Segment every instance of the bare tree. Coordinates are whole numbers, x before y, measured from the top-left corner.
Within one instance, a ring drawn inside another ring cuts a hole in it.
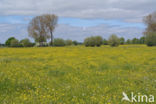
[[[146,31],[144,33],[146,36],[146,33],[151,32],[156,32],[156,12],[151,13],[153,14],[149,14],[149,15],[144,17],[143,20],[144,22],[147,26]]]
[[[44,14],[46,15],[37,16],[34,18],[32,20],[29,24],[28,29],[29,36],[30,36],[35,39],[36,42],[46,42],[47,39],[51,38],[51,46],[53,43],[53,32],[57,24],[58,17],[56,15],[52,14],[53,15],[49,14]]]
[[[156,12],[152,12],[154,13],[147,15],[149,16],[144,17],[143,22],[144,20],[144,22],[147,26],[147,27],[144,33],[145,37],[146,44],[149,46],[156,46]]]

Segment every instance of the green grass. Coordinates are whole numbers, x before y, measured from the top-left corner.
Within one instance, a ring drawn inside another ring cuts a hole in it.
[[[133,92],[137,95],[139,93],[148,95],[152,94],[152,95],[156,96],[156,47],[148,47],[144,45],[124,45],[122,46],[113,48],[108,46],[96,47],[85,47],[81,46],[75,47],[59,47],[37,48],[0,48],[0,103],[3,104],[129,104],[129,102],[121,102],[122,96],[123,91],[130,95],[131,92]]]

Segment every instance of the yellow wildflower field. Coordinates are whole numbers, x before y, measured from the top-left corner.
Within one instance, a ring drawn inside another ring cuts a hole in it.
[[[151,94],[156,96],[156,47],[148,47],[144,45],[121,45],[123,46],[115,47],[104,46],[100,47],[90,47],[78,46],[64,47],[22,48],[0,48],[0,104],[119,104],[123,103],[125,104],[129,104],[129,102],[121,101],[122,97],[123,97],[122,92],[126,92],[129,96],[131,92],[138,93],[149,95]]]

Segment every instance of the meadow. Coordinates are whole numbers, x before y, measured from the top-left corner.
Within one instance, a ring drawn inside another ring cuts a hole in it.
[[[149,95],[151,94],[156,96],[156,47],[148,47],[144,45],[121,45],[118,47],[112,47],[108,46],[96,47],[72,46],[66,47],[51,47],[29,48],[0,48],[0,104],[129,104],[127,101],[121,102],[122,97],[123,97],[122,93],[124,90],[129,96],[131,92],[144,94]]]

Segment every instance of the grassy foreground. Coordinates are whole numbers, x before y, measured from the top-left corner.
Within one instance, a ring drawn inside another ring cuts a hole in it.
[[[0,48],[0,104],[121,104],[119,103],[130,104],[126,102],[121,102],[122,96],[123,91],[129,95],[131,92],[144,94],[149,95],[151,94],[156,96],[156,47],[148,47],[144,45],[125,45],[119,47],[113,48],[108,46],[96,47],[95,48],[89,47],[88,48],[81,46],[76,47],[72,47],[34,48]]]

